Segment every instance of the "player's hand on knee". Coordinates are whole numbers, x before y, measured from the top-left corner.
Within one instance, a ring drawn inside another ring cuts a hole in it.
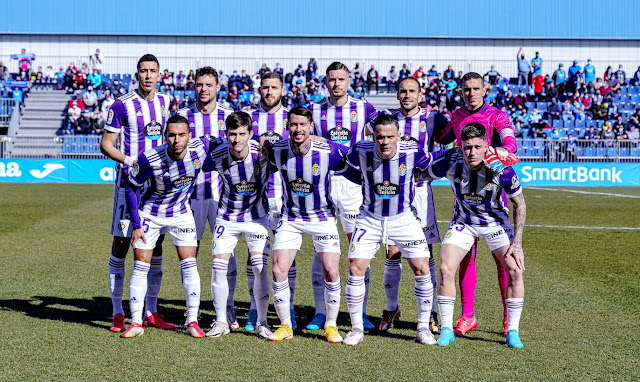
[[[524,255],[522,247],[520,244],[512,244],[505,255],[505,260],[509,258],[510,256],[514,258],[519,269],[523,271],[525,270],[524,261]]]
[[[134,229],[132,233],[131,240],[131,244],[134,249],[136,248],[136,244],[138,240],[138,239],[142,239],[143,243],[147,244],[146,238],[142,229]]]

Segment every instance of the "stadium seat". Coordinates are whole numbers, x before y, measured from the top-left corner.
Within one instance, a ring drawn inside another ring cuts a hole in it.
[[[132,80],[132,75],[130,74],[123,74],[122,80],[124,81],[128,81],[131,82]]]
[[[621,86],[619,90],[622,95],[626,95],[628,93],[628,89],[627,86]]]
[[[552,121],[552,126],[555,127],[562,127],[563,125],[563,121],[561,119],[557,119]]]
[[[106,73],[102,73],[101,76],[102,83],[104,83],[106,84],[111,82],[111,75]]]
[[[218,93],[218,99],[221,100],[226,100],[228,96],[228,91],[221,91],[219,92]]]
[[[536,103],[534,102],[526,102],[525,105],[529,111],[532,111],[535,107],[536,109]]]
[[[364,97],[364,92],[355,92],[353,96],[353,98],[358,99],[360,99]]]
[[[572,128],[576,126],[576,121],[574,120],[570,121],[564,121],[563,123],[563,127],[568,128]]]
[[[196,94],[197,93],[193,90],[187,90],[184,92],[185,96],[189,96],[192,100],[195,100]]]
[[[185,100],[184,99],[185,92],[180,90],[175,90],[173,93],[174,98],[179,96],[181,100]]]
[[[620,147],[620,156],[623,157],[630,157],[631,155],[631,149],[628,147]]]
[[[595,149],[592,147],[586,147],[584,151],[584,155],[587,157],[594,157],[595,155]]]

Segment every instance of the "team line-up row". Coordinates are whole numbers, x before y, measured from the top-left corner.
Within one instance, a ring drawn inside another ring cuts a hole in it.
[[[366,101],[348,97],[349,70],[338,61],[327,67],[325,81],[331,97],[310,109],[297,107],[287,111],[280,103],[283,87],[281,76],[269,72],[262,77],[260,107],[250,113],[233,113],[217,103],[217,71],[207,66],[196,71],[196,104],[169,118],[168,97],[154,92],[159,76],[159,63],[153,55],[144,55],[137,64],[138,89],[120,98],[111,107],[101,146],[103,153],[119,163],[114,195],[112,233],[114,237],[109,266],[110,285],[114,316],[111,330],[128,339],[143,334],[143,326],[176,328],[157,314],[157,298],[161,283],[162,233],[169,232],[180,258],[183,287],[187,301],[186,332],[195,337],[220,337],[237,326],[228,274],[237,274],[234,252],[238,239],[244,232],[249,250],[247,266],[251,305],[246,328],[274,342],[292,338],[296,326],[292,295],[295,290],[295,259],[305,234],[311,235],[314,247],[312,274],[316,312],[307,329],[324,329],[328,341],[356,345],[364,340],[364,330],[373,328],[366,315],[369,264],[382,242],[388,245],[385,273],[386,306],[379,329],[386,331],[401,314],[397,303],[401,257],[405,258],[414,273],[418,320],[416,340],[424,344],[448,345],[454,341],[453,314],[456,269],[461,265],[463,316],[456,322],[455,334],[463,335],[478,326],[473,311],[475,238],[484,237],[496,260],[505,310],[504,325],[507,345],[521,348],[518,329],[524,294],[522,238],[526,209],[518,177],[509,165],[516,148],[509,117],[483,102],[484,84],[478,73],[469,73],[462,78],[466,107],[456,112],[450,122],[440,114],[421,109],[419,84],[410,77],[400,83],[398,94],[400,108],[379,113]],[[216,318],[209,333],[201,330],[197,320],[201,290],[195,255],[208,220],[213,233],[213,258],[211,289]],[[431,245],[440,241],[429,180],[445,177],[451,182],[455,200],[451,224],[442,243],[438,290],[434,299],[435,264],[431,258]],[[339,273],[340,245],[336,222],[338,215],[349,240],[349,274],[344,291],[353,329],[343,338],[336,325],[343,290]],[[131,325],[126,329],[122,307],[124,261],[130,242],[136,251],[129,289]],[[265,318],[271,295],[281,325],[273,333]],[[434,142],[447,143],[457,141],[460,147],[432,153]],[[432,333],[437,327],[436,306],[440,313],[441,332],[437,342]],[[507,197],[513,202],[513,229],[509,222]],[[272,280],[270,289],[267,259],[272,254]]]

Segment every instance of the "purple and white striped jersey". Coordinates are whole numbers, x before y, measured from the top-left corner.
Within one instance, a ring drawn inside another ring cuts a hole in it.
[[[403,141],[413,141],[417,142],[418,146],[426,152],[432,152],[437,134],[443,131],[449,122],[445,116],[440,113],[434,111],[430,112],[422,108],[414,116],[405,116],[398,107],[398,109],[386,109],[385,113],[395,116],[398,120],[400,134]],[[416,182],[416,187],[422,187],[428,184],[425,182]]]
[[[178,110],[178,114],[186,118],[189,122],[189,127],[193,138],[207,137],[220,138],[225,137],[226,127],[225,120],[234,111],[227,108],[218,103],[213,111],[208,114],[203,113],[198,110],[196,102],[189,107]],[[221,178],[214,172],[200,172],[196,181],[191,198],[196,199],[217,199],[220,193],[222,182]]]
[[[341,172],[347,168],[343,158],[347,150],[344,146],[329,142],[323,143],[311,140],[309,151],[303,156],[297,156],[291,151],[289,138],[272,144],[265,144],[270,162],[281,174],[283,179],[284,189],[283,217],[290,221],[325,221],[331,218],[335,219],[334,204],[330,197],[330,171]]]
[[[339,107],[332,105],[327,97],[321,103],[311,105],[314,123],[314,134],[318,136],[323,137],[332,142],[341,144],[349,148],[358,142],[365,139],[366,125],[374,120],[378,114],[374,106],[365,100],[360,100],[349,97],[347,102],[343,106]]]
[[[127,156],[137,158],[144,152],[163,144],[163,134],[165,123],[170,115],[169,110],[171,99],[168,95],[156,93],[152,101],[148,101],[143,98],[134,90],[117,99],[110,108],[104,130],[115,133],[119,133],[120,151]],[[121,164],[117,164],[119,182],[124,183],[129,170],[128,166]]]
[[[229,145],[225,139],[218,142],[214,141],[210,144],[216,145],[205,161],[204,170],[213,169],[219,173],[223,180],[223,185],[219,203],[218,217],[230,222],[248,222],[267,216],[269,208],[266,191],[270,170],[270,166],[267,160],[261,156],[259,143],[253,140],[249,141],[249,151],[247,157],[242,161],[234,161],[229,152]]]
[[[433,179],[445,177],[450,181],[456,201],[451,222],[486,227],[501,225],[508,222],[508,206],[501,197],[503,189],[508,197],[513,198],[522,192],[518,177],[512,167],[508,167],[498,174],[485,165],[478,171],[471,171],[464,161],[463,154],[456,149],[446,150],[442,155],[437,155],[428,170],[428,176]]]
[[[287,116],[289,109],[282,106],[274,113],[268,113],[261,106],[257,109],[255,109],[250,112],[252,119],[252,127],[254,135],[264,136],[272,143],[282,139],[287,139],[289,135],[287,127]],[[268,198],[282,199],[282,178],[279,172],[275,172],[270,175],[268,189]]]
[[[143,153],[133,167],[129,174],[129,184],[136,188],[141,187],[148,181],[145,190],[141,195],[136,208],[129,202],[129,209],[136,228],[137,209],[154,216],[167,218],[186,213],[190,211],[189,198],[196,178],[201,169],[212,146],[209,139],[202,138],[190,140],[186,148],[187,152],[183,159],[175,161],[169,157],[167,150],[168,144],[162,145]],[[128,201],[131,193],[129,186],[127,192]]]
[[[412,204],[414,196],[414,169],[419,168],[427,168],[432,160],[431,154],[418,147],[417,142],[411,141],[398,141],[396,153],[391,159],[380,159],[376,152],[375,143],[371,141],[361,141],[351,148],[346,158],[349,165],[362,173],[363,204],[361,209],[376,217],[381,218],[399,215],[407,211],[415,210]]]

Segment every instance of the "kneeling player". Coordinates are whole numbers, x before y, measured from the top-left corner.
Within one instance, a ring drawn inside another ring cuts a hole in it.
[[[197,324],[197,317],[200,300],[200,279],[197,268],[196,257],[197,239],[194,218],[188,203],[194,182],[212,146],[207,138],[190,141],[191,137],[187,120],[183,116],[176,115],[169,118],[165,131],[166,143],[143,153],[129,174],[127,189],[127,199],[134,229],[132,233],[131,242],[135,250],[135,261],[130,283],[130,308],[132,316],[132,324],[120,337],[130,338],[144,334],[142,326],[143,301],[147,288],[147,277],[152,253],[162,229],[167,229],[177,250],[180,261],[183,288],[187,302],[187,317],[185,325],[189,335],[200,339],[206,335]],[[148,182],[145,190],[139,201],[135,192]]]
[[[250,140],[252,136],[252,119],[247,113],[232,113],[226,120],[226,133],[227,141],[215,148],[205,162],[205,170],[213,169],[222,176],[223,186],[213,237],[212,250],[214,256],[212,270],[211,290],[217,318],[207,336],[217,337],[230,333],[227,306],[229,290],[227,275],[229,260],[232,257],[240,235],[244,234],[247,242],[254,279],[250,288],[254,294],[257,313],[257,320],[254,330],[260,336],[266,338],[272,335],[267,323],[267,311],[269,303],[269,283],[267,259],[270,251],[269,206],[266,193],[270,171],[268,162],[261,155],[258,142]]]
[[[487,152],[486,129],[478,123],[470,123],[463,128],[461,135],[462,151],[451,150],[436,160],[427,170],[431,179],[446,177],[451,183],[456,201],[454,212],[449,229],[443,241],[441,253],[438,307],[440,311],[442,330],[436,345],[445,346],[455,341],[452,324],[456,290],[455,285],[455,273],[462,260],[477,238],[483,237],[492,252],[506,270],[508,278],[506,297],[508,324],[506,342],[509,347],[522,347],[518,332],[520,317],[523,305],[524,287],[522,273],[525,269],[522,239],[526,213],[525,201],[517,176],[512,168],[508,167],[500,172],[495,172],[485,165],[483,161]],[[514,205],[514,229],[509,225],[507,208],[501,197],[503,189]]]
[[[433,289],[429,268],[430,253],[425,236],[413,205],[414,191],[414,168],[427,168],[431,161],[431,153],[425,153],[414,141],[400,141],[399,127],[397,117],[387,114],[380,114],[373,123],[374,142],[360,141],[347,153],[347,163],[354,169],[361,172],[361,179],[364,201],[357,218],[354,231],[349,248],[349,276],[346,287],[346,297],[351,320],[352,330],[343,341],[348,345],[356,345],[364,340],[362,312],[365,290],[364,279],[366,271],[381,243],[392,240],[406,259],[414,273],[415,281],[414,288],[418,311],[418,322],[416,340],[423,344],[434,344],[435,340],[429,328],[429,321],[433,295]]]

